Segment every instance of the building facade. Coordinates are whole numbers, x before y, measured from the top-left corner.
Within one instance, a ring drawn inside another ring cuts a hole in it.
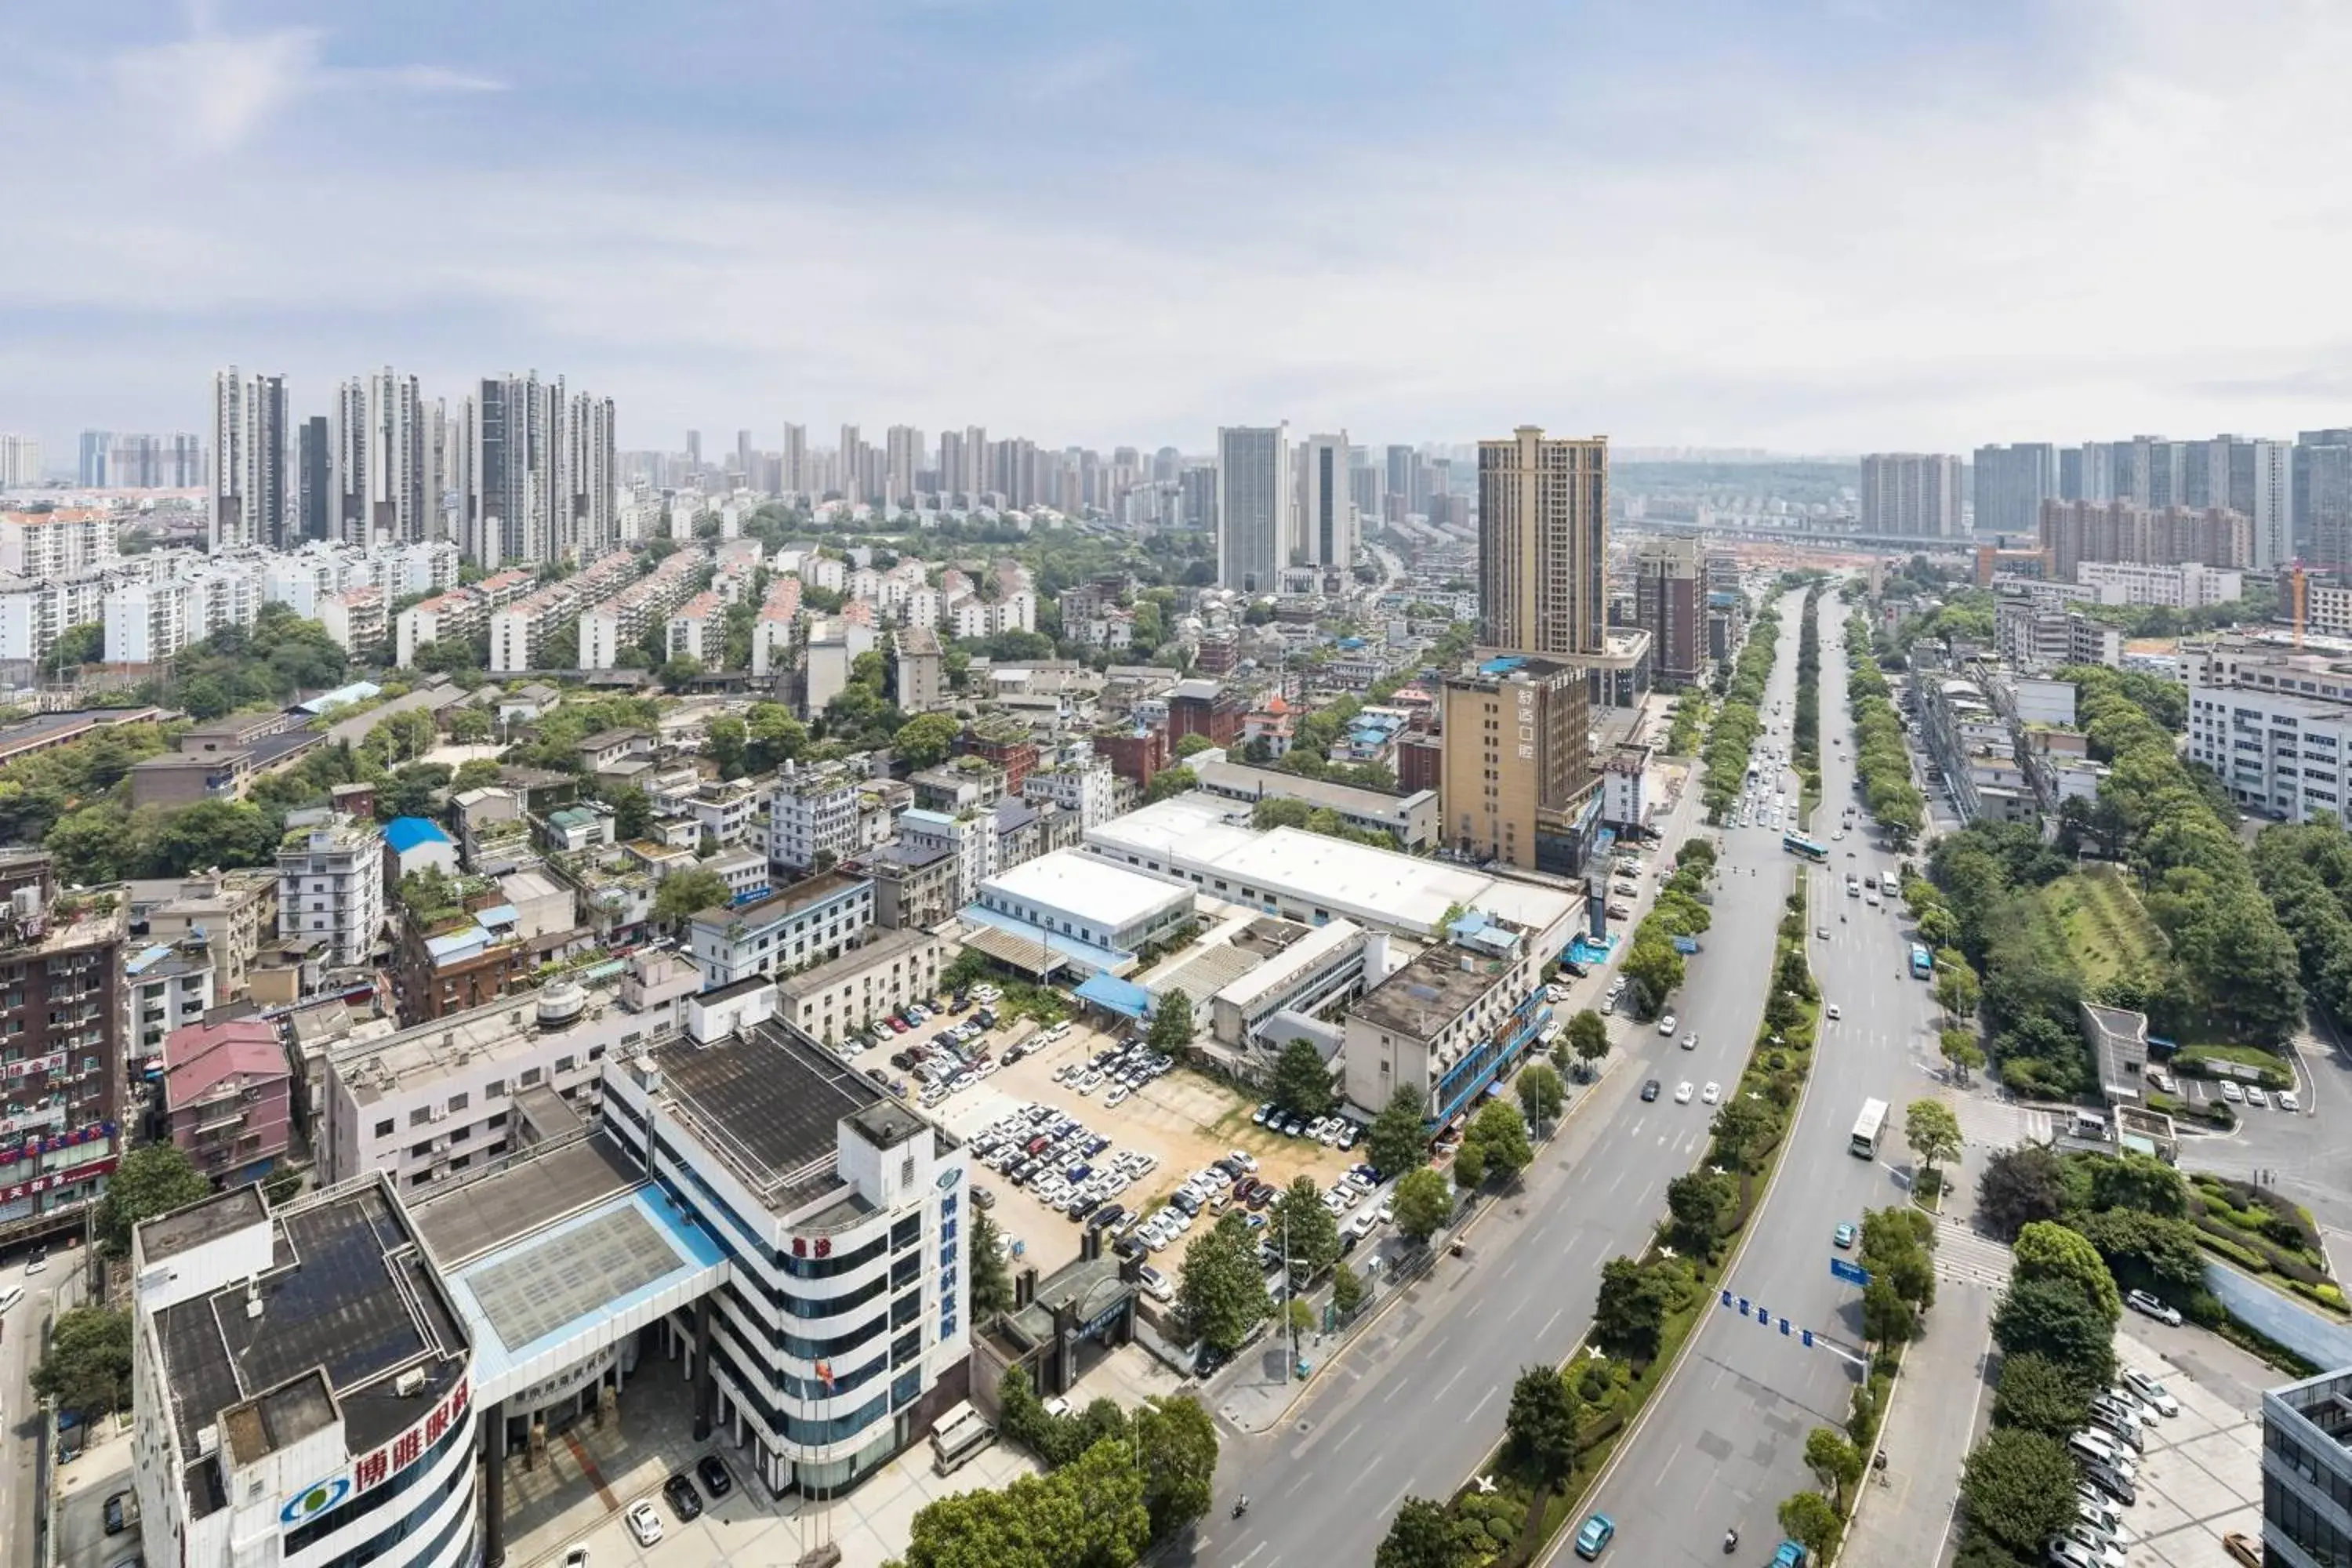
[[[1218,433],[1216,476],[1216,533],[1220,584],[1249,595],[1272,593],[1286,558],[1293,500],[1292,455],[1286,423],[1271,427],[1221,427]]]
[[[1887,453],[1862,457],[1858,510],[1862,532],[1868,535],[1935,538],[1957,537],[1964,532],[1962,462],[1956,454]]]
[[[1442,689],[1444,781],[1440,792],[1444,845],[1461,854],[1571,876],[1581,867],[1580,815],[1596,782],[1590,754],[1588,684],[1584,669],[1563,660],[1507,656],[1490,660],[1475,670],[1447,677]]]
[[[1480,644],[1499,650],[1570,657],[1600,653],[1605,645],[1609,450],[1605,438],[1546,438],[1538,426],[1521,426],[1508,439],[1481,441],[1478,453]]]
[[[835,958],[863,941],[875,923],[875,891],[872,879],[835,870],[788,885],[766,899],[738,909],[706,910],[694,917],[689,928],[689,949],[708,988],[720,987],[757,975],[776,976]]]
[[[371,961],[384,915],[383,837],[373,824],[340,817],[324,825],[290,830],[278,853],[278,935],[289,944],[327,946],[327,962],[336,966],[362,965]]]

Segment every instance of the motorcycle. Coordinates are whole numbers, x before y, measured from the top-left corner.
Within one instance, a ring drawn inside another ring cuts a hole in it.
[[[1232,1519],[1239,1520],[1247,1511],[1249,1505],[1249,1499],[1244,1495],[1236,1500],[1232,1511]]]
[[[1736,1528],[1727,1529],[1724,1540],[1723,1549],[1727,1555],[1737,1550],[1738,1538]]]

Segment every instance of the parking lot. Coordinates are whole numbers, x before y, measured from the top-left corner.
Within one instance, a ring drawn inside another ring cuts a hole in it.
[[[2178,1415],[2159,1415],[2146,1432],[2137,1465],[2137,1501],[2123,1510],[2123,1544],[2131,1568],[2203,1568],[2227,1561],[2221,1542],[2232,1531],[2261,1542],[2261,1428],[2259,1390],[2285,1377],[2200,1330],[2166,1328],[2132,1319],[2120,1329],[2115,1341],[2119,1367],[2156,1379],[2179,1406]]]
[[[1156,1210],[1188,1180],[1215,1161],[1240,1152],[1258,1162],[1257,1177],[1278,1189],[1304,1173],[1328,1192],[1360,1156],[1252,1124],[1256,1103],[1197,1073],[1178,1067],[1136,1087],[1116,1105],[1108,1104],[1108,1079],[1088,1089],[1064,1080],[1073,1064],[1088,1063],[1129,1034],[1074,1023],[1066,1034],[1044,1043],[934,1110],[953,1132],[967,1139],[1029,1107],[1043,1105],[1108,1142],[1083,1163],[1098,1167],[1127,1155],[1129,1170],[1147,1158],[1151,1163],[1111,1200],[1131,1213]],[[1047,1206],[1032,1187],[1016,1187],[998,1173],[982,1180],[997,1197],[991,1215],[1005,1237],[1022,1244],[1022,1260],[1048,1272],[1077,1256],[1081,1226],[1060,1208]]]

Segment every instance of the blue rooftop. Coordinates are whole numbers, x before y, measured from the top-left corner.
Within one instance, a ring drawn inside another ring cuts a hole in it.
[[[452,843],[449,834],[427,818],[408,816],[393,819],[383,830],[385,842],[398,854],[404,854],[421,845]]]
[[[1106,972],[1097,972],[1077,987],[1074,994],[1081,1001],[1094,1004],[1134,1019],[1144,1019],[1150,1011],[1150,996],[1143,986]]]
[[[1526,661],[1524,658],[1516,656],[1507,656],[1489,660],[1479,667],[1480,674],[1488,677],[1497,677],[1507,675],[1524,667]]]

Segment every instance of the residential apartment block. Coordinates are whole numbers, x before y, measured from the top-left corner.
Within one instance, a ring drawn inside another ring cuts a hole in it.
[[[2216,568],[2242,569],[2252,564],[2252,524],[2246,515],[2213,506],[2200,510],[2183,506],[2147,507],[2126,501],[2053,501],[2042,506],[2041,539],[2061,581],[2074,581],[2078,563],[2109,562],[2167,565],[2196,563]]]
[[[291,827],[278,852],[278,935],[289,944],[308,947],[325,946],[327,963],[338,966],[365,965],[372,959],[384,916],[383,837],[373,823],[339,817],[319,825]]]
[[[779,976],[837,956],[862,942],[874,923],[874,887],[870,879],[835,870],[785,886],[766,899],[740,908],[707,910],[695,916],[689,927],[689,951],[700,969],[706,988],[719,988],[753,975]]]
[[[938,988],[945,945],[940,937],[919,928],[888,931],[839,957],[777,981],[778,1016],[810,1037],[831,1046],[909,1003],[932,995]]]
[[[168,1137],[206,1177],[222,1186],[259,1180],[285,1155],[291,1138],[291,1069],[277,1022],[261,1018],[240,1018],[212,1025],[198,1024],[172,1030],[163,1047],[163,1106]]]

